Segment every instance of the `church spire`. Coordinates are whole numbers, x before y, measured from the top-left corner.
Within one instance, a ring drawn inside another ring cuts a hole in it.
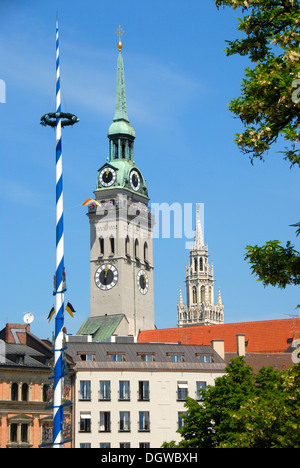
[[[200,203],[196,205],[197,210],[196,217],[196,226],[194,238],[193,250],[200,250],[204,248],[205,248],[203,233],[201,225],[199,211],[200,207]]]
[[[129,123],[127,112],[127,108],[125,88],[124,69],[124,65],[121,52],[123,45],[121,41],[121,37],[124,32],[120,26],[119,27],[116,33],[119,37],[119,41],[117,46],[119,50],[117,65],[116,96],[115,113],[112,124],[110,126],[108,132],[108,137],[110,141],[109,159],[108,160],[109,162],[116,159],[125,159],[134,162],[134,152],[133,143],[136,135],[134,129]]]
[[[127,112],[126,97],[125,89],[124,68],[123,60],[121,52],[123,45],[121,41],[121,37],[124,32],[120,25],[116,33],[119,37],[118,47],[119,53],[117,64],[117,79],[116,96],[116,100],[115,115],[113,121],[115,122],[121,120],[123,120],[129,123]]]

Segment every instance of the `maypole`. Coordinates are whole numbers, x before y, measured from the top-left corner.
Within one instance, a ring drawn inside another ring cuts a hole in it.
[[[56,128],[56,268],[54,289],[54,293],[56,298],[55,318],[54,357],[54,384],[53,407],[53,447],[58,448],[63,447],[63,422],[64,418],[63,409],[63,378],[64,374],[63,363],[64,334],[63,330],[64,324],[64,293],[66,289],[64,259],[64,236],[63,213],[63,177],[62,154],[62,139],[61,130],[63,126],[72,125],[80,120],[74,115],[62,113],[61,108],[60,79],[59,52],[59,42],[58,19],[56,16],[56,112],[44,115],[41,119],[41,124],[51,126]],[[61,120],[64,118],[68,120]]]

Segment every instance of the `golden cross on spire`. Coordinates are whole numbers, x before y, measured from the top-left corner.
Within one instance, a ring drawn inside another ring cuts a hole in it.
[[[117,30],[115,34],[117,34],[119,38],[118,47],[119,51],[121,52],[123,46],[121,41],[121,37],[124,33],[124,31],[119,24],[119,28]]]

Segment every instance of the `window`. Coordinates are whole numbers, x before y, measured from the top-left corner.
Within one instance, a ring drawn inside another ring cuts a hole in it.
[[[101,236],[99,239],[100,252],[100,256],[103,256],[104,254],[104,238]]]
[[[178,428],[181,429],[182,429],[182,428],[184,425],[184,420],[183,418],[186,414],[186,412],[178,412]]]
[[[193,303],[196,304],[197,302],[197,292],[196,287],[193,287],[192,292]]]
[[[148,442],[140,442],[139,444],[139,448],[143,448],[145,449],[150,448],[150,443]]]
[[[89,443],[80,443],[80,448],[82,449],[86,449],[91,448],[91,444]]]
[[[143,401],[149,401],[149,381],[139,381],[138,386],[138,400]]]
[[[128,442],[121,442],[119,445],[121,449],[131,448],[130,447],[130,443]]]
[[[84,361],[94,361],[95,359],[95,355],[91,353],[79,353],[80,355],[81,360]]]
[[[43,386],[42,393],[43,391],[42,396],[42,398],[43,402],[47,402],[48,398],[48,393],[50,389],[50,386],[48,384],[44,384]]]
[[[110,255],[114,255],[115,253],[115,240],[113,236],[110,236],[110,251],[111,249]]]
[[[99,431],[102,432],[110,432],[111,428],[111,423],[110,412],[106,411],[101,411],[100,414],[100,420]]]
[[[128,234],[125,240],[125,254],[126,256],[130,256],[130,242]]]
[[[200,271],[203,271],[203,259],[204,258],[200,257]]]
[[[100,381],[99,398],[99,400],[110,400],[111,396],[110,381]]]
[[[91,414],[89,413],[80,413],[80,432],[91,432]]]
[[[148,263],[148,245],[146,241],[144,244],[144,262],[147,263]]]
[[[21,365],[25,364],[24,363],[25,356],[23,355],[17,355],[16,358],[16,364]]]
[[[205,286],[202,286],[201,289],[201,302],[202,304],[205,300]]]
[[[208,355],[197,355],[199,358],[200,362],[204,363],[208,363],[212,362],[212,356]]]
[[[129,432],[130,430],[130,412],[128,411],[120,411],[119,430],[120,431]]]
[[[134,249],[134,253],[135,259],[139,260],[139,243],[137,239],[135,240]]]
[[[26,443],[28,442],[28,424],[21,424],[21,442]]]
[[[109,442],[103,442],[99,444],[99,447],[103,449],[109,449],[111,446]]]
[[[117,361],[119,362],[127,360],[125,358],[125,353],[109,353],[109,355],[112,361]]]
[[[142,361],[146,362],[150,362],[154,361],[154,354],[140,354],[140,357]]]
[[[18,424],[14,423],[13,422],[10,426],[10,442],[18,442],[18,435],[17,437],[18,429]]]
[[[119,400],[130,400],[130,382],[128,381],[120,381],[119,384]]]
[[[13,383],[11,387],[11,400],[14,401],[18,401],[18,385],[17,383]]]
[[[177,400],[181,401],[185,401],[188,395],[188,386],[187,382],[178,382],[177,387]]]
[[[28,401],[28,398],[29,388],[27,383],[23,383],[22,386],[21,393],[21,397],[22,401]]]
[[[171,361],[174,362],[184,362],[184,355],[182,354],[169,354],[170,358]]]
[[[150,431],[150,420],[149,411],[140,411],[139,414],[139,431]]]
[[[196,400],[198,401],[202,401],[203,397],[203,391],[206,391],[206,382],[204,381],[197,381],[196,384]]]
[[[91,382],[89,381],[80,381],[80,388],[79,399],[82,400],[91,400]]]

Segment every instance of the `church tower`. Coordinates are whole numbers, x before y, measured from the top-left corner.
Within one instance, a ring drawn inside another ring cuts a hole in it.
[[[224,307],[222,302],[220,290],[219,291],[217,304],[214,305],[214,281],[213,264],[210,265],[208,259],[208,246],[204,244],[204,240],[199,213],[199,205],[197,205],[196,227],[194,237],[194,241],[190,251],[190,257],[189,264],[186,268],[186,296],[187,304],[186,308],[183,301],[181,289],[180,288],[179,299],[177,304],[178,324],[179,327],[196,325],[207,325],[224,323]]]
[[[135,163],[135,155],[134,148],[135,132],[128,119],[126,102],[123,59],[121,52],[122,48],[121,37],[123,32],[120,27],[117,33],[119,35],[117,69],[116,100],[115,115],[108,131],[108,158],[98,171],[97,185],[94,193],[95,197],[95,202],[89,205],[88,215],[90,223],[90,272],[91,276],[90,313],[91,317],[121,314],[125,316],[128,324],[128,334],[137,335],[140,330],[154,328],[153,252],[152,243],[152,219],[148,206],[149,200],[146,182],[142,173]]]

